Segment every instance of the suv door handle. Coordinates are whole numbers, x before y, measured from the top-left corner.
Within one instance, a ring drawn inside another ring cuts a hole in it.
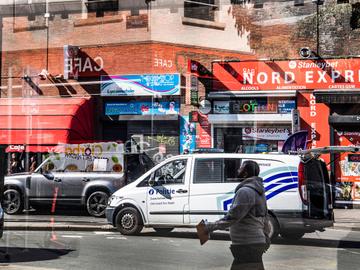
[[[63,181],[59,178],[54,178],[54,181],[56,182],[60,182]]]
[[[88,178],[83,178],[82,181],[85,182],[89,182],[91,180]]]
[[[187,190],[179,189],[175,191],[178,193],[187,193],[188,191]]]

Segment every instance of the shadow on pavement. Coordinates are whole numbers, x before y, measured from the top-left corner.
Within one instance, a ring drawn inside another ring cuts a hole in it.
[[[360,249],[360,242],[356,241],[346,240],[340,240],[318,239],[309,239],[305,238],[300,240],[287,240],[280,238],[273,240],[272,244],[286,245],[307,246],[319,247],[332,248],[351,248]]]
[[[60,257],[68,254],[75,251],[70,249],[59,249],[37,248],[32,248],[10,247],[0,247],[0,262],[2,267],[6,263],[16,263],[25,262],[42,261],[58,259]]]
[[[176,232],[165,233],[153,232],[145,232],[140,234],[139,237],[165,237],[176,238],[193,239],[197,239],[198,237],[196,233],[194,232],[178,232],[174,231]],[[230,237],[229,234],[225,233],[213,233],[215,234],[210,234],[210,239],[213,240],[221,240],[230,241]]]

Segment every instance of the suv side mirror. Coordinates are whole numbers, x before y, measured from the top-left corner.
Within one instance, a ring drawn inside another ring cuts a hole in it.
[[[49,180],[54,180],[55,177],[54,176],[51,172],[45,172],[44,171],[43,176]]]

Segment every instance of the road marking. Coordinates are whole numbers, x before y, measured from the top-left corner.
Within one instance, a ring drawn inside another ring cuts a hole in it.
[[[152,241],[159,241],[159,239],[152,239]]]
[[[66,238],[83,238],[83,236],[81,235],[61,235],[61,237]]]
[[[113,236],[115,237],[111,236],[108,236],[110,237],[106,237],[106,239],[110,239],[121,240],[127,240],[127,238],[125,237]]]
[[[95,231],[94,234],[99,235],[106,235],[119,234],[116,232],[107,232]]]

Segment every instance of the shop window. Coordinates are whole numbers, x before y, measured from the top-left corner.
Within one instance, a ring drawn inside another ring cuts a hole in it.
[[[89,12],[94,12],[96,13],[96,17],[102,17],[104,16],[104,12],[109,11],[118,11],[119,7],[119,3],[118,0],[105,0],[101,1],[95,0],[88,0],[86,3],[88,11]]]
[[[209,21],[215,21],[215,12],[218,8],[219,7],[215,4],[215,0],[185,0],[184,3],[184,17]]]
[[[350,21],[350,25],[353,30],[356,29],[360,28],[360,3],[357,3],[352,5],[352,15]]]
[[[195,163],[195,172],[194,183],[221,183],[222,181],[222,166],[223,160],[221,159],[197,159]]]

